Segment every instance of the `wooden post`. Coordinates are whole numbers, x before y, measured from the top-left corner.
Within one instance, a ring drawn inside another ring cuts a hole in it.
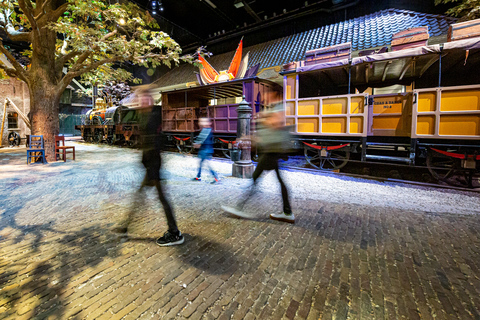
[[[1,126],[0,139],[0,147],[4,147],[2,145],[3,137],[4,127],[6,114],[6,110],[8,102],[7,98],[6,97],[4,104],[3,114]]]

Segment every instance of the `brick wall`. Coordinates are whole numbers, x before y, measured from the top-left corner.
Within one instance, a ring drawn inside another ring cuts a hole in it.
[[[1,121],[3,118],[5,98],[7,97],[26,115],[28,115],[30,108],[30,102],[28,88],[25,83],[17,79],[10,78],[8,79],[0,79],[0,130],[1,128]],[[30,134],[30,130],[19,115],[18,122],[18,130],[15,131],[23,138],[28,134]],[[6,114],[2,139],[2,146],[8,146],[8,119]],[[6,112],[15,112],[14,108],[8,105]]]

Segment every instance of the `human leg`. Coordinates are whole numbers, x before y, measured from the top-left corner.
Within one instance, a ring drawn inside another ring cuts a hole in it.
[[[270,219],[291,223],[295,223],[295,218],[292,212],[291,206],[290,205],[288,191],[285,184],[282,179],[279,171],[278,164],[275,170],[276,174],[281,186],[282,199],[283,203],[283,212],[281,213],[274,213],[270,214]]]
[[[156,181],[155,184],[156,187],[158,192],[159,199],[164,209],[166,218],[167,218],[168,228],[169,226],[168,231],[173,233],[177,233],[178,232],[178,228],[177,226],[175,217],[171,206],[165,196],[164,192],[163,187],[160,181]]]
[[[199,180],[201,177],[202,166],[204,161],[205,161],[205,157],[201,156],[198,158],[200,159],[199,163],[199,167],[198,172],[196,178],[196,180]]]
[[[289,196],[288,191],[285,184],[282,179],[279,170],[278,166],[275,170],[276,174],[281,186],[281,190],[283,205],[283,210],[286,215],[287,213],[287,215],[292,213],[292,211],[289,200]]]

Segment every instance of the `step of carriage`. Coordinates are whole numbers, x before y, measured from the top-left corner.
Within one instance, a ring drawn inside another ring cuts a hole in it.
[[[368,142],[366,143],[367,149],[374,149],[379,150],[377,149],[386,150],[407,151],[410,149],[411,145],[406,143],[392,143],[372,142]]]
[[[366,160],[376,160],[380,161],[399,162],[404,163],[411,164],[412,160],[410,157],[387,156],[383,155],[378,155],[366,154],[365,156]]]

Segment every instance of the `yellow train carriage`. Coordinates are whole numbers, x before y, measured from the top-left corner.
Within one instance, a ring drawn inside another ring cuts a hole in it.
[[[389,52],[353,57],[348,43],[341,46],[343,53],[336,47],[319,49],[315,64],[308,60],[291,63],[284,66],[284,99],[286,123],[294,128],[294,133],[304,149],[306,159],[312,166],[322,169],[338,169],[344,166],[352,156],[358,161],[381,161],[396,162],[411,165],[426,165],[435,178],[452,183],[460,183],[471,187],[479,184],[480,152],[480,82],[476,73],[480,64],[480,37],[442,44],[420,46]]]

